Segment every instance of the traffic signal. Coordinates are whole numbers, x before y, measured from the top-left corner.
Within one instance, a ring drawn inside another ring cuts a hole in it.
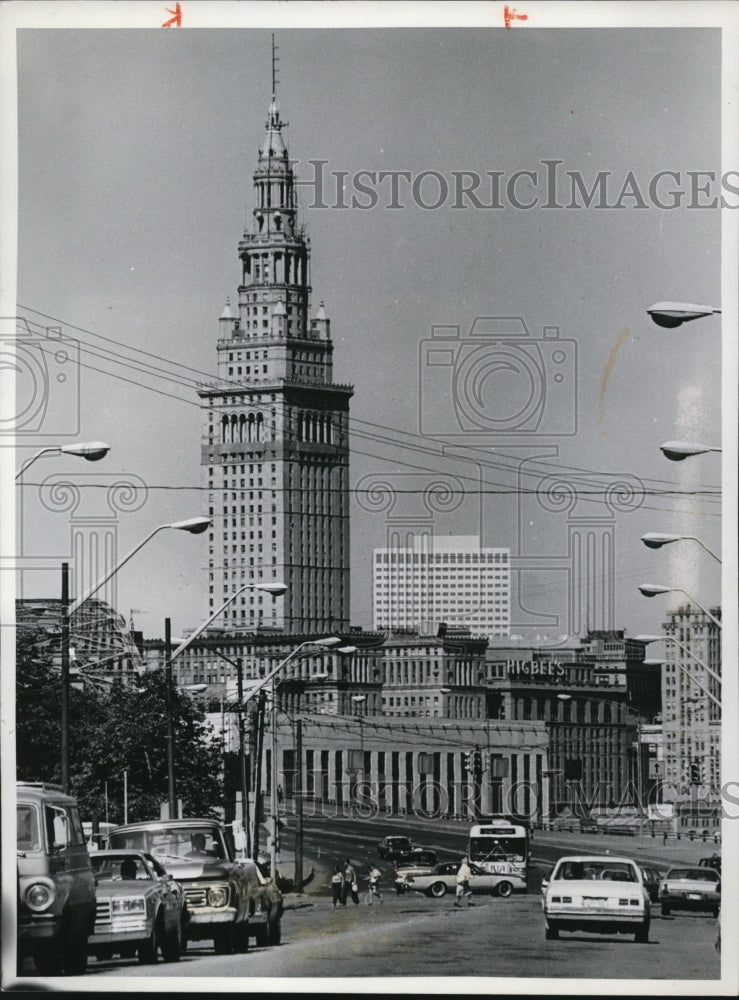
[[[473,757],[472,752],[465,752],[463,755],[463,767],[466,772],[471,772],[473,768]]]
[[[473,773],[478,777],[482,775],[482,755],[479,750],[475,750],[473,754]]]
[[[694,760],[690,766],[690,783],[696,785],[701,784],[701,768],[699,760]]]

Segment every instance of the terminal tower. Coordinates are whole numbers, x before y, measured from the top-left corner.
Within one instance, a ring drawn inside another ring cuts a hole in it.
[[[349,627],[349,463],[348,416],[353,387],[333,383],[330,326],[322,302],[315,313],[311,312],[310,243],[299,222],[294,178],[283,133],[285,127],[274,92],[253,178],[254,197],[253,220],[239,244],[240,281],[235,309],[228,299],[220,319],[217,345],[218,382],[198,387],[203,415],[202,462],[212,524],[209,543],[208,604],[210,615],[245,585],[276,580],[287,584],[287,594],[276,600],[259,590],[245,589],[223,612],[224,627],[235,632],[272,628],[291,634],[341,632]]]

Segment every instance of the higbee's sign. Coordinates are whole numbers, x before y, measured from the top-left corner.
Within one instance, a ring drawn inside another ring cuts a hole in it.
[[[507,663],[507,672],[509,677],[515,677],[519,676],[530,677],[540,677],[550,679],[563,679],[566,675],[566,670],[563,664],[558,661],[525,661],[521,662]]]

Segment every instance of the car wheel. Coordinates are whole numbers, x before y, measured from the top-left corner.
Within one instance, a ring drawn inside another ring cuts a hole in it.
[[[62,959],[65,975],[83,975],[87,969],[88,950],[87,952],[88,926],[87,920],[78,916],[74,917],[68,917],[62,932],[63,952]]]
[[[431,885],[429,889],[430,895],[437,898],[441,897],[445,895],[447,891],[447,887],[445,883],[441,882],[436,882]]]
[[[718,918],[719,916],[719,908],[715,908],[712,910],[712,914],[714,918]]]
[[[399,896],[400,895],[404,892],[404,889],[400,886],[396,886],[396,892]]]
[[[513,885],[508,881],[504,880],[498,884],[497,889],[497,895],[503,898],[507,898],[511,896],[513,891]]]
[[[643,924],[635,933],[635,942],[640,943],[647,943],[649,939],[649,922],[647,919]]]
[[[671,913],[671,909],[669,905],[663,903],[661,907],[661,912],[662,916],[669,916]]]
[[[155,922],[150,936],[147,941],[141,944],[138,948],[138,961],[140,965],[156,964],[158,956],[159,945],[158,938],[158,926]]]
[[[269,925],[268,938],[269,945],[274,946],[280,945],[281,941],[281,920],[277,919]]]
[[[249,944],[249,925],[247,921],[243,921],[242,923],[235,926],[234,933],[234,950],[236,953],[243,954],[248,952]]]
[[[36,969],[39,974],[53,976],[60,975],[62,971],[62,950],[59,938],[43,942],[37,942],[33,949],[33,961]]]
[[[180,960],[182,949],[182,928],[178,919],[169,932],[164,934],[162,944],[162,954],[165,962],[176,962]]]
[[[226,954],[231,954],[234,949],[234,928],[231,924],[219,927],[214,930],[214,948],[215,954],[221,955]]]
[[[258,947],[267,947],[269,944],[269,931],[267,923],[256,927],[255,940]]]
[[[552,924],[547,924],[545,927],[545,940],[557,940],[559,937],[559,928]]]

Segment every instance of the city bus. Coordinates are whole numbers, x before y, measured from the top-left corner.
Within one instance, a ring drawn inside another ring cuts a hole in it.
[[[470,862],[491,873],[511,874],[519,876],[527,885],[530,854],[530,831],[529,824],[521,818],[504,815],[499,815],[481,819],[470,828],[468,853]]]

